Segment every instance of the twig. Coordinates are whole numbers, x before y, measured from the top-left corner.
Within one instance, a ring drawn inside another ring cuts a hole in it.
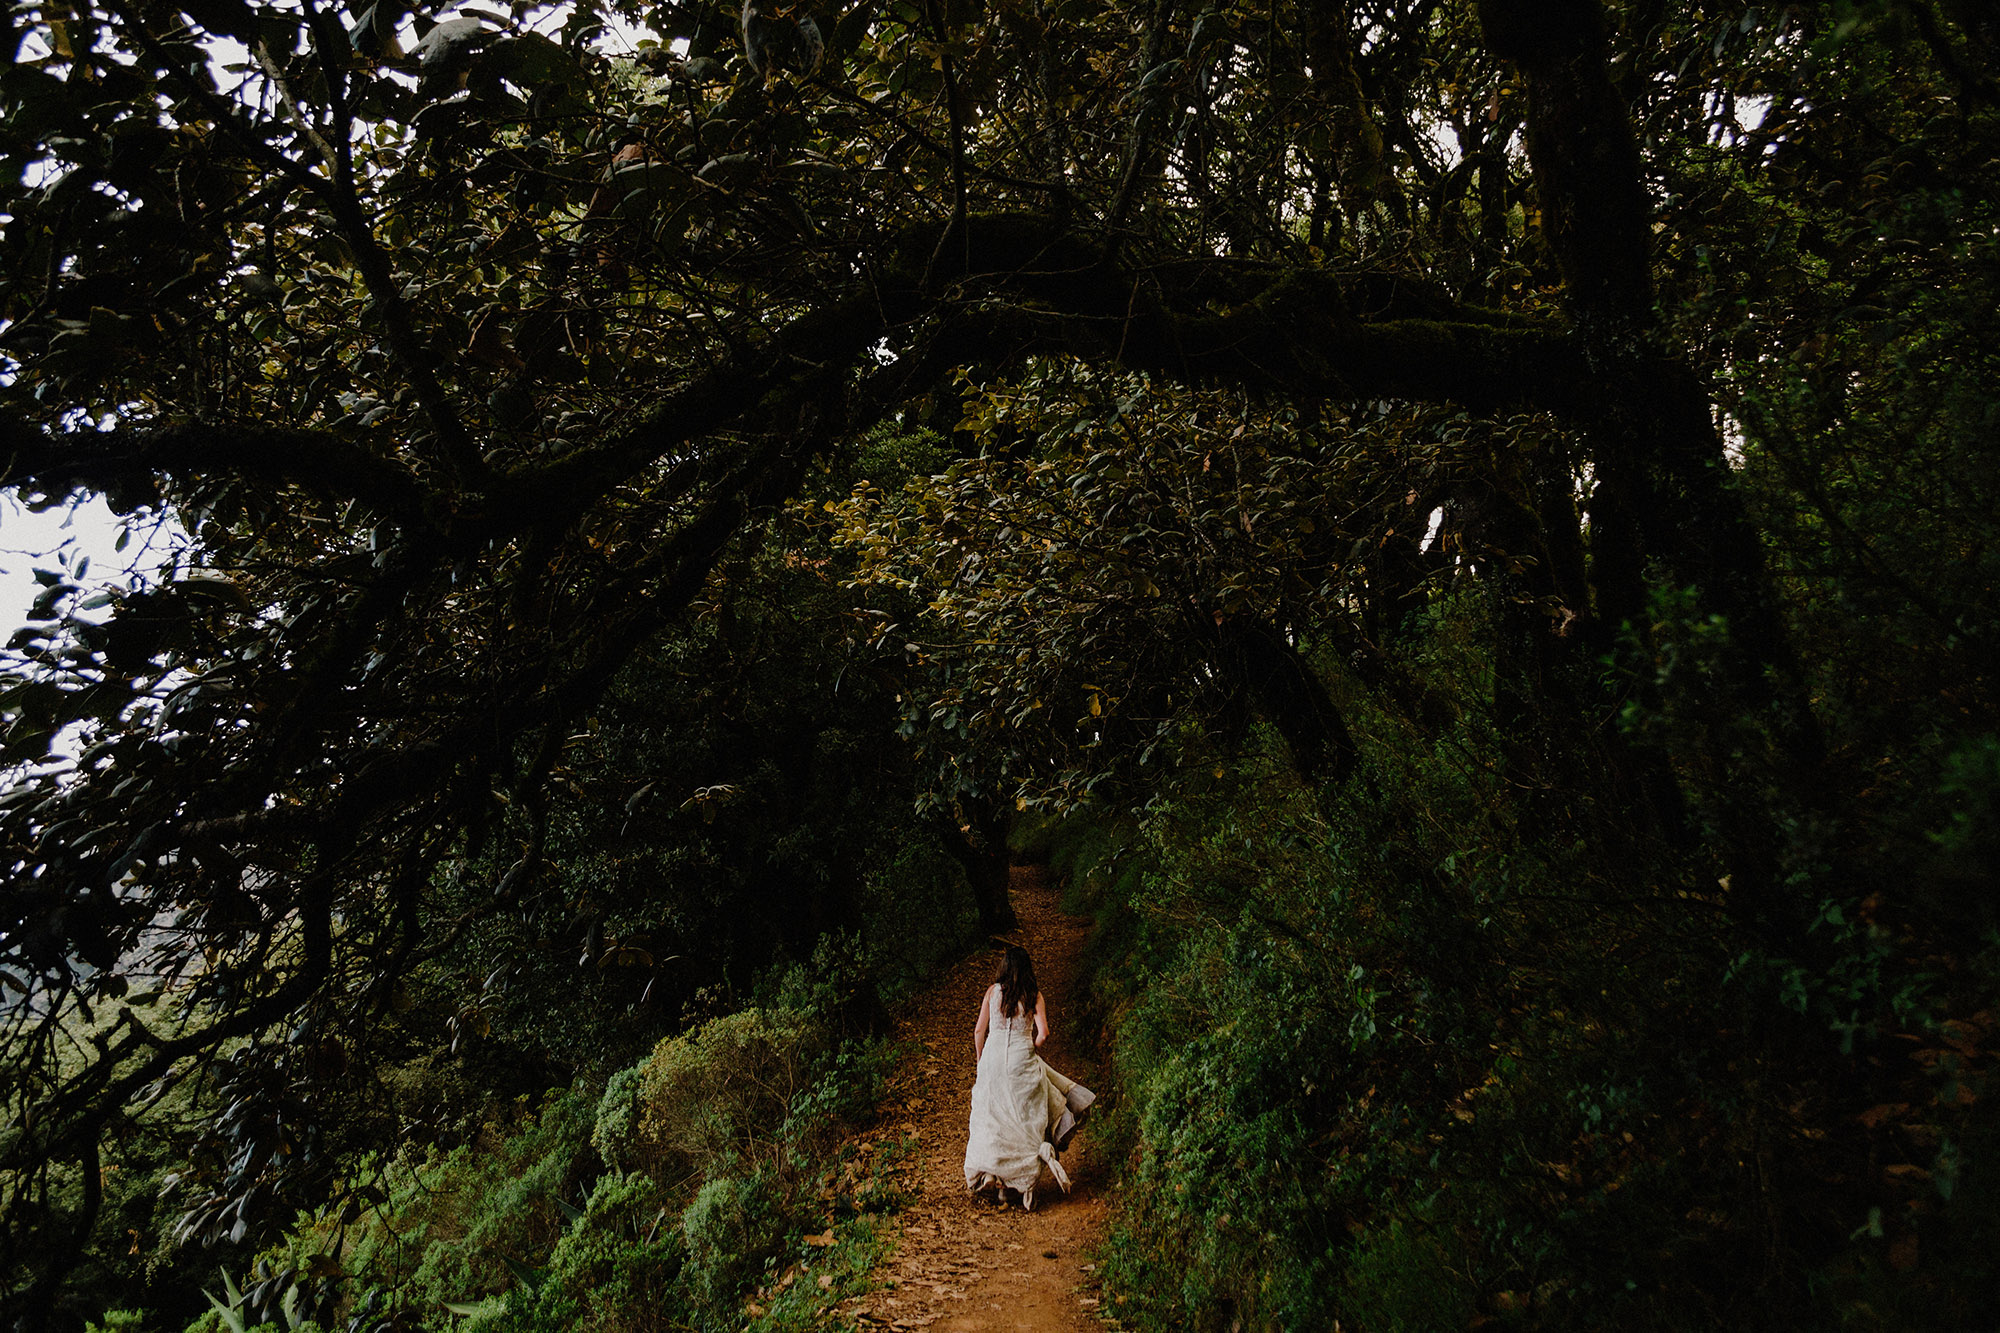
[[[1151,140],[1161,89],[1157,86],[1140,98],[1140,105],[1134,121],[1118,195],[1108,221],[1108,230],[1115,233],[1123,224],[1136,198],[1143,164]],[[1157,0],[1152,24],[1139,62],[1141,81],[1160,65],[1176,0]]]
[[[339,174],[339,159],[330,145],[310,122],[294,98],[282,73],[270,55],[267,44],[260,39],[255,50],[257,62],[276,91],[301,133],[321,155],[330,176]]]
[[[957,238],[963,250],[966,245],[966,220],[967,212],[963,121],[954,62],[949,51],[947,34],[935,0],[925,0],[925,14],[934,40],[939,47],[950,134],[950,163],[954,197],[951,223],[941,235],[926,266],[923,285],[928,290],[932,273],[952,238]]]

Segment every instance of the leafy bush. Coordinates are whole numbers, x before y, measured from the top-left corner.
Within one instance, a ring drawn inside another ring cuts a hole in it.
[[[843,1226],[856,1230],[844,1254],[874,1253],[865,1212],[894,1205],[896,1197],[830,1151],[844,1130],[875,1105],[890,1052],[881,1041],[840,1031],[869,984],[855,936],[823,940],[811,963],[772,970],[758,988],[759,1006],[713,1018],[596,1085],[587,1079],[490,1119],[468,1143],[378,1162],[350,1185],[349,1198],[379,1200],[357,1218],[334,1207],[308,1218],[259,1261],[258,1273],[311,1272],[345,1284],[339,1313],[359,1331],[390,1326],[458,1333],[718,1333],[744,1326],[744,1298],[802,1233]],[[812,1291],[772,1300],[774,1327],[804,1327],[836,1296],[812,1283]],[[226,1333],[225,1318],[212,1309],[190,1333]]]
[[[1051,837],[1051,865],[1068,875],[1072,899],[1096,912],[1096,1005],[1112,1025],[1119,1094],[1104,1129],[1132,1172],[1105,1266],[1128,1323],[1155,1329],[1431,1329],[1512,1316],[1542,1328],[1726,1326],[1746,1314],[1742,1199],[1755,1196],[1753,1136],[1769,1105],[1720,1102],[1724,1063],[1755,1059],[1732,1024],[1753,990],[1747,978],[1729,986],[1730,939],[1699,895],[1579,888],[1614,883],[1700,884],[1701,866],[1611,828],[1583,802],[1561,813],[1574,839],[1546,839],[1512,793],[1509,751],[1474,694],[1444,744],[1404,746],[1394,719],[1356,710],[1364,775],[1332,802],[1300,787],[1266,737],[1132,817],[1082,816]],[[1461,681],[1481,624],[1477,606],[1431,616],[1424,649]]]
[[[499,1333],[545,1333],[584,1328],[611,1333],[648,1333],[689,1328],[691,1321],[678,1291],[687,1249],[658,1184],[642,1174],[613,1174],[599,1178],[584,1209],[559,1239],[532,1283],[522,1283],[495,1314],[483,1317],[477,1325]]]
[[[352,1241],[346,1265],[360,1287],[379,1287],[393,1294],[394,1304],[440,1319],[446,1303],[468,1303],[509,1290],[517,1281],[513,1267],[531,1267],[549,1252],[564,1229],[566,1210],[598,1168],[590,1143],[596,1099],[584,1085],[553,1093],[537,1111],[523,1107],[511,1122],[491,1124],[476,1142],[443,1153],[393,1162],[383,1174],[388,1196],[382,1208],[367,1217]]]
[[[823,1020],[797,1011],[750,1009],[711,1020],[692,1033],[663,1040],[640,1068],[639,1123],[632,1151],[642,1167],[662,1180],[679,1181],[715,1176],[742,1163],[777,1160],[784,1149],[774,1133],[787,1121],[793,1101],[815,1081],[816,1065],[830,1044]]]
[[[1421,1333],[1466,1327],[1476,1310],[1465,1285],[1453,1280],[1449,1272],[1452,1256],[1429,1229],[1399,1218],[1365,1233],[1354,1246],[1347,1270],[1343,1304],[1354,1322],[1373,1333]]]
[[[730,1327],[734,1297],[763,1266],[783,1238],[784,1222],[770,1174],[761,1172],[747,1177],[720,1176],[705,1183],[680,1220],[689,1255],[687,1288],[698,1307],[711,1317],[703,1322],[719,1330]]]
[[[101,1320],[86,1321],[85,1333],[143,1333],[146,1318],[142,1310],[114,1310],[105,1311]]]
[[[634,1153],[640,1120],[643,1074],[646,1064],[642,1062],[619,1070],[611,1075],[599,1100],[591,1136],[592,1145],[605,1165],[615,1170],[627,1169],[635,1164]]]

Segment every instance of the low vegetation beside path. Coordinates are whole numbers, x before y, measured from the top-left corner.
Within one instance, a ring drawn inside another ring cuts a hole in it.
[[[215,1306],[189,1333],[276,1329],[430,1330],[436,1333],[715,1333],[814,1327],[831,1304],[860,1290],[881,1251],[880,1218],[901,1200],[883,1169],[897,1161],[898,1145],[851,1134],[870,1119],[892,1049],[879,1038],[840,1030],[841,995],[802,966],[787,974],[766,1005],[727,1014],[659,1044],[647,1057],[598,1084],[587,1080],[520,1103],[486,1122],[472,1143],[380,1163],[371,1204],[346,1218],[338,1208],[308,1216],[241,1279],[224,1273],[210,1294]]]

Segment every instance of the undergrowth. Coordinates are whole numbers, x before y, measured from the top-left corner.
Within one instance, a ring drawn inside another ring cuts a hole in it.
[[[186,1332],[422,1333],[737,1333],[828,1328],[835,1303],[860,1292],[882,1247],[879,1219],[905,1201],[885,1172],[904,1148],[885,1142],[860,1151],[848,1139],[875,1105],[893,1050],[878,1038],[842,1033],[847,996],[833,978],[847,974],[830,946],[809,967],[794,967],[763,989],[762,1003],[661,1041],[644,1059],[601,1080],[582,1079],[489,1117],[474,1141],[376,1163],[373,1207],[303,1215],[287,1237],[261,1255],[246,1281],[224,1271],[210,1293],[213,1308]],[[105,1329],[142,1330],[141,1312],[116,1312]]]
[[[1991,1251],[1995,1133],[1988,1109],[1993,951],[1940,955],[1802,872],[1797,892],[1829,896],[1807,954],[1779,957],[1725,924],[1712,863],[1625,835],[1584,799],[1555,812],[1529,809],[1500,740],[1469,705],[1457,730],[1432,747],[1402,746],[1390,721],[1356,709],[1363,773],[1331,802],[1298,784],[1273,747],[1255,746],[1133,813],[1096,810],[1021,831],[1017,848],[1048,859],[1075,909],[1095,914],[1093,1018],[1108,1031],[1115,1089],[1095,1130],[1123,1172],[1123,1194],[1103,1260],[1108,1294],[1124,1328],[1208,1332],[1339,1327],[1355,1333],[1418,1333],[1479,1325],[1539,1329],[1940,1328],[1973,1326],[2000,1276]],[[1960,819],[1935,841],[1966,838]],[[1779,848],[1806,835],[1775,828]]]

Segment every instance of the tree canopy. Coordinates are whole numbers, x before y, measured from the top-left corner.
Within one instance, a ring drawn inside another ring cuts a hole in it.
[[[928,812],[969,867],[997,855],[1012,810],[1142,802],[1267,722],[1321,819],[1394,777],[1362,762],[1361,720],[1415,751],[1445,744],[1469,694],[1481,697],[1513,821],[1714,913],[1729,951],[1830,969],[1826,903],[1864,896],[1898,855],[1882,809],[1949,768],[1981,800],[1969,739],[1992,732],[1992,460],[1967,442],[1992,429],[1998,30],[1977,6],[1898,0],[1815,6],[1595,0],[1180,4],[1173,0],[871,0],[816,12],[826,57],[816,71],[750,69],[736,11],[713,4],[106,3],[26,5],[8,18],[0,210],[0,481],[37,507],[99,492],[135,526],[171,516],[188,539],[166,568],[98,600],[60,568],[8,651],[0,824],[6,1119],[0,1157],[13,1300],[43,1301],[99,1225],[102,1154],[146,1101],[220,1059],[306,1087],[404,999],[412,974],[538,896],[585,926],[589,961],[652,955],[569,902],[563,866],[653,803],[712,815],[732,798],[724,742],[592,789],[584,757],[649,674],[686,662],[652,717],[686,737],[726,714],[763,748],[797,818],[833,828],[824,773],[785,768],[780,692],[852,700],[854,730],[898,724],[910,750],[852,762]],[[294,1186],[253,1141],[195,1230],[242,1240]],[[1989,833],[1963,827],[1953,874],[1913,931],[1991,930]],[[745,594],[772,626],[844,582],[860,607],[848,630],[730,638]],[[1415,646],[1465,598],[1486,618],[1449,689]],[[817,930],[854,919],[853,884],[782,900]],[[828,668],[787,682],[754,674],[778,642]],[[1893,737],[1910,727],[1934,738],[1919,763]]]

